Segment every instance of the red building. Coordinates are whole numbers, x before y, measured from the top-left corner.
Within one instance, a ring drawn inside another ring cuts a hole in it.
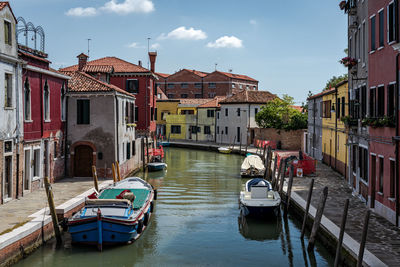
[[[183,69],[171,75],[161,73],[157,73],[159,80],[157,84],[169,98],[181,99],[182,98],[213,98],[216,96],[222,96],[224,97],[235,94],[240,91],[245,89],[248,90],[258,90],[258,81],[245,75],[236,74],[218,71],[210,73],[195,70]]]
[[[157,53],[155,52],[149,52],[150,61],[151,65],[151,69],[149,70],[141,66],[141,62],[137,65],[115,57],[106,57],[90,61],[87,61],[88,56],[82,53],[83,54],[78,55],[78,64],[60,70],[66,72],[80,70],[102,81],[116,86],[130,93],[134,94],[136,98],[135,103],[135,121],[137,124],[136,130],[138,135],[142,135],[151,132],[155,132],[156,128],[156,99],[157,93],[155,84],[158,78],[154,73],[155,69],[155,64]]]
[[[19,45],[19,57],[26,63],[23,68],[22,84],[24,129],[24,190],[33,190],[43,185],[43,177],[47,176],[51,181],[64,176],[65,164],[65,159],[64,154],[65,148],[64,135],[66,115],[65,108],[65,95],[66,85],[69,77],[54,70],[49,67],[50,61],[47,60],[47,55],[43,52],[31,49],[27,47]]]
[[[389,0],[381,0],[377,1],[368,1],[369,34],[368,79],[369,87],[368,91],[369,105],[369,117],[363,122],[368,126],[369,140],[369,185],[370,207],[393,223],[397,223],[399,215],[398,210],[398,193],[399,189],[398,184],[399,178],[396,174],[396,168],[398,168],[398,162],[396,162],[395,146],[392,139],[396,136],[395,119],[398,108],[396,104],[396,97],[398,97],[396,82],[397,71],[396,64],[396,56],[399,52],[394,49],[393,45],[398,44],[398,9],[396,5],[397,1]]]

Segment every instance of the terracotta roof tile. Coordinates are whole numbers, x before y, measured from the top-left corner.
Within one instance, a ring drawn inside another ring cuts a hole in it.
[[[204,77],[210,73],[208,73],[204,72],[195,70],[193,69],[194,70],[186,69],[182,69],[185,70],[194,74],[201,77]]]
[[[211,100],[207,99],[197,99],[189,98],[185,98],[183,99],[177,99],[180,100],[180,104],[185,105],[200,105],[205,103]]]
[[[243,90],[238,93],[230,97],[229,97],[219,103],[227,104],[246,103],[256,103],[263,104],[276,98],[277,96],[273,94],[268,91],[257,91],[247,90]]]
[[[165,94],[158,85],[157,88],[157,100],[167,100],[168,98]],[[159,99],[158,96],[161,95],[161,96]]]
[[[332,93],[337,89],[335,88],[330,88],[332,89],[325,90],[321,92],[311,96],[306,99],[309,100],[324,96],[324,95]]]
[[[303,111],[303,107],[294,105],[291,105],[293,106],[289,106],[292,107],[294,109],[295,109],[301,112]]]
[[[147,69],[142,67],[118,58],[116,57],[103,57],[105,58],[95,59],[97,60],[88,61],[86,66],[89,65],[100,65],[105,66],[103,65],[112,66],[114,69],[114,73],[146,73],[151,72]],[[78,69],[78,64],[76,65],[70,66],[59,70],[63,71],[77,71]]]
[[[96,73],[112,73],[113,71],[113,66],[109,65],[85,65],[82,70],[83,72]]]
[[[220,107],[220,106],[219,102],[225,99],[227,97],[218,96],[214,98],[214,99],[199,106],[197,107],[200,108],[207,108],[216,107]]]
[[[226,72],[217,71],[215,71],[220,73],[231,78],[245,80],[258,82],[258,81],[248,76],[239,74],[235,74]]]
[[[69,71],[60,71],[63,73],[71,77],[68,83],[68,90],[72,92],[109,92],[116,91],[123,94],[130,96],[135,97],[135,96],[118,87],[101,81],[83,72],[77,71],[67,72]]]
[[[162,78],[166,78],[170,76],[170,74],[160,73],[155,73],[156,75],[162,77]]]
[[[41,61],[46,63],[50,63],[52,62],[42,57],[37,56],[23,51],[21,50],[18,51],[18,52],[20,56],[22,55],[28,57]]]

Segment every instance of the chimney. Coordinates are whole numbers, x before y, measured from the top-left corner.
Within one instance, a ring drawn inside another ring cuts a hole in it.
[[[141,68],[142,66],[142,61],[140,60],[139,59],[138,64]]]
[[[155,65],[157,54],[157,52],[150,52],[148,53],[149,55],[151,67],[150,70],[153,72],[155,72]]]
[[[83,53],[81,53],[81,54],[77,56],[78,60],[78,70],[81,71],[82,71],[82,70],[86,65],[88,57],[88,56]]]

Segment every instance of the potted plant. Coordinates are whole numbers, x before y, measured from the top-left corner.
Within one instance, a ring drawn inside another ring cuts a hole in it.
[[[353,67],[357,65],[358,61],[354,58],[349,57],[345,57],[341,59],[340,62],[342,64],[346,67],[348,67],[350,69]]]
[[[346,3],[347,5],[346,1],[341,1],[339,4],[340,9],[343,10],[346,8]]]

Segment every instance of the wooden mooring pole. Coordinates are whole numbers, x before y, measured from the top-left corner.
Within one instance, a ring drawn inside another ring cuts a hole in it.
[[[142,136],[141,141],[141,145],[142,155],[143,171],[145,171],[146,162],[145,161],[145,148],[144,139]]]
[[[99,192],[98,184],[98,180],[96,168],[93,164],[92,168],[92,172],[94,183],[94,187],[97,192]]]
[[[365,214],[363,230],[362,235],[358,256],[357,267],[361,267],[362,266],[363,258],[365,247],[366,240],[367,236],[368,228],[370,213],[372,211],[368,210],[367,209],[367,213]]]
[[[149,160],[149,146],[147,134],[145,138],[146,142],[146,148],[147,162],[147,163],[151,162]]]
[[[287,195],[286,208],[286,212],[288,212],[289,206],[290,205],[291,193],[293,182],[293,178],[294,168],[293,164],[290,164],[289,180],[287,190]]]
[[[51,186],[49,180],[47,176],[45,176],[44,179],[45,186],[47,198],[48,198],[48,202],[51,216],[52,218],[53,226],[56,238],[57,244],[58,245],[60,245],[62,243],[62,239],[57,217],[56,212]]]
[[[116,183],[117,181],[116,172],[114,163],[112,163],[112,168],[113,182]]]
[[[239,147],[239,155],[242,155],[242,150],[241,152],[242,144],[242,138],[240,138]]]
[[[277,162],[278,158],[276,156],[274,159],[274,165],[273,170],[270,176],[271,176],[270,178],[273,184],[274,185],[276,181],[276,179],[275,174],[276,176]]]
[[[119,181],[121,181],[122,180],[120,172],[120,166],[118,161],[116,161],[117,174],[118,180]]]
[[[267,172],[267,179],[270,180],[271,173],[272,169],[271,170],[272,156],[272,150],[271,146],[268,146],[267,153],[267,166],[268,166],[266,170]]]
[[[284,162],[284,166],[283,166],[281,175],[280,179],[279,192],[282,198],[283,193],[283,189],[285,178],[285,174],[287,166],[287,162],[285,160]]]
[[[265,161],[266,153],[266,145],[264,145],[262,157]]]
[[[314,181],[314,179],[312,179],[310,183],[309,190],[307,198],[306,209],[304,215],[302,227],[301,232],[301,239],[303,239],[304,238],[306,223],[308,217],[309,209],[311,201],[313,189]]]
[[[320,198],[313,225],[308,245],[308,250],[313,250],[315,244],[316,236],[318,230],[320,226],[321,221],[325,205],[328,194],[328,187],[326,186],[321,193]]]
[[[349,204],[349,199],[346,199],[344,209],[342,216],[341,224],[340,228],[340,232],[337,246],[336,251],[335,259],[334,263],[334,267],[338,267],[339,265],[340,260],[340,256],[342,245],[345,228],[345,224],[346,224],[348,210]]]
[[[278,171],[275,181],[274,188],[275,192],[279,187],[279,183],[281,174],[282,167],[283,168],[284,161],[285,160],[281,159],[279,165]]]

